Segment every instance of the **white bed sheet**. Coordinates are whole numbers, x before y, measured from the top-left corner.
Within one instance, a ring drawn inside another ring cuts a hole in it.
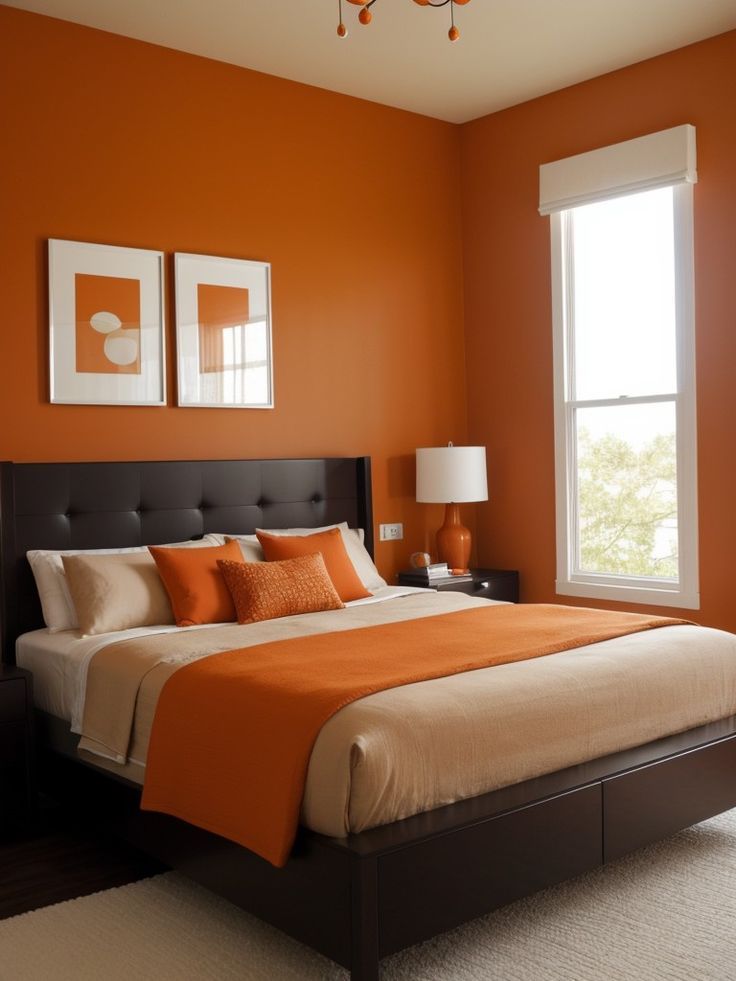
[[[215,626],[208,624],[184,628],[171,625],[138,628],[88,637],[83,636],[77,630],[52,633],[46,628],[22,634],[16,641],[16,663],[33,673],[34,703],[39,709],[70,722],[72,733],[81,734],[88,663],[96,652],[106,645],[141,636],[185,630],[197,630]],[[375,591],[371,597],[349,602],[346,606],[351,607],[392,600],[413,593],[426,592],[423,588],[386,586]]]

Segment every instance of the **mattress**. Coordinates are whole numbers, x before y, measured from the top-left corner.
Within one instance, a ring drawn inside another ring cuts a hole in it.
[[[313,748],[302,810],[302,822],[314,830],[334,836],[360,831],[736,714],[736,636],[718,630],[684,625],[659,628],[529,661],[506,664],[379,692],[346,706],[325,724]],[[349,644],[349,628],[445,613],[489,602],[458,594],[419,590],[394,602],[291,618],[248,627],[199,628],[203,633],[180,637],[181,660],[211,652],[208,644],[222,650],[243,645],[246,630],[253,641],[340,629]],[[129,776],[141,776],[157,697],[171,670],[170,655],[146,674],[139,689],[127,762],[98,761]],[[64,668],[42,671],[37,700],[48,711],[65,703],[71,719],[79,712],[80,695],[70,679],[82,677],[90,648],[71,654],[71,644],[61,656]],[[145,643],[164,648],[170,641],[153,637]],[[28,665],[28,644],[20,658]],[[51,686],[46,683],[52,673],[59,677]],[[43,660],[40,648],[30,659]]]
[[[69,723],[73,733],[81,735],[87,669],[91,658],[105,646],[124,640],[160,634],[208,629],[215,625],[180,628],[173,625],[145,627],[84,638],[76,629],[52,633],[46,628],[24,633],[16,640],[16,664],[33,672],[34,701],[37,708]],[[373,591],[370,597],[349,602],[347,608],[369,606],[427,590],[414,587],[397,587],[387,586]]]
[[[137,636],[143,636],[176,631],[176,627],[172,625],[164,627],[151,627],[106,634],[93,637],[82,637],[78,631],[65,631],[50,633],[46,628],[22,634],[16,641],[16,663],[33,673],[34,702],[37,708],[70,723],[71,731],[79,736],[81,729],[87,667],[92,656],[99,650],[112,643]]]

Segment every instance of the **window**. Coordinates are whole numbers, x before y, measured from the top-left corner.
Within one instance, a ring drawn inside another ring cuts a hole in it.
[[[697,528],[692,236],[692,182],[674,182],[670,174],[659,180],[624,181],[621,186],[585,194],[570,207],[558,207],[551,216],[555,350],[555,421],[557,517],[557,593],[698,609]],[[605,155],[605,149],[581,156]]]

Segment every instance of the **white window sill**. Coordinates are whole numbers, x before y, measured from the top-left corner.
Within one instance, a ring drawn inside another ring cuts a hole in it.
[[[556,594],[561,595],[621,602],[631,604],[640,604],[671,607],[700,610],[700,597],[698,592],[687,592],[680,589],[646,588],[636,586],[616,585],[566,580],[556,580]]]

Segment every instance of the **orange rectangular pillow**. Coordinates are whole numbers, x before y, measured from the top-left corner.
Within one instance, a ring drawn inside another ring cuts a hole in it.
[[[327,572],[322,556],[318,553],[288,560],[269,562],[249,563],[218,560],[218,565],[234,601],[239,623],[243,624],[300,614],[345,608]]]
[[[236,613],[232,598],[218,566],[218,560],[226,560],[243,563],[243,555],[237,542],[229,542],[221,546],[186,549],[150,546],[149,550],[155,561],[160,575],[169,597],[176,624],[181,627],[209,623],[231,622],[236,620]]]
[[[268,562],[288,559],[318,553],[322,555],[329,576],[340,598],[344,602],[368,597],[372,595],[364,586],[347,554],[339,527],[312,535],[296,536],[278,536],[258,531],[257,536]]]

